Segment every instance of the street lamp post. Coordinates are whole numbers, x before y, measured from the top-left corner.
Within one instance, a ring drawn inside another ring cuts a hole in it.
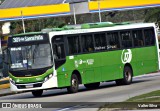
[[[74,20],[75,26],[77,23],[76,22],[76,18],[75,9],[74,2],[73,4],[73,8]]]
[[[102,20],[101,19],[101,9],[100,4],[101,6],[100,1],[105,1],[103,0],[95,0],[93,1],[97,1],[98,7],[99,19],[100,24]]]
[[[23,30],[24,34],[25,32],[25,27],[23,15],[23,12],[21,11],[22,22]]]
[[[101,13],[100,4],[100,0],[98,0],[98,4],[99,16],[99,21],[101,24]]]

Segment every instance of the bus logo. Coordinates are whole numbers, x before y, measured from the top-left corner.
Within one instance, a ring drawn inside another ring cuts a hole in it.
[[[132,53],[130,49],[125,49],[122,51],[121,60],[123,64],[128,63],[130,63],[132,59]]]
[[[75,60],[75,67],[78,68],[78,66],[84,63],[88,65],[93,65],[94,63],[94,59],[89,59],[85,60],[79,59],[81,60]]]

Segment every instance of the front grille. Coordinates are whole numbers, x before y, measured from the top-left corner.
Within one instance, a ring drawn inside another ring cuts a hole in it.
[[[33,87],[26,87],[30,85],[16,85],[18,89],[22,89],[33,88],[41,87],[42,85],[42,83],[36,83],[38,84],[33,84]],[[31,85],[32,85],[32,84],[31,83]]]
[[[18,77],[28,77],[41,75],[45,73],[48,69],[52,68],[52,66],[50,67],[43,68],[37,69],[33,69],[23,70],[19,70],[15,71],[11,70],[9,71],[13,76]]]

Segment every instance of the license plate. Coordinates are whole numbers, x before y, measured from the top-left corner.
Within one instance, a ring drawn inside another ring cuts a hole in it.
[[[26,85],[26,88],[33,88],[33,85]]]

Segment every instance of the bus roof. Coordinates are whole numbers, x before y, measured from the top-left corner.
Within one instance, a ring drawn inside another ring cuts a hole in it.
[[[50,33],[54,33],[54,35],[67,34],[71,34],[82,33],[89,32],[91,31],[92,33],[92,30],[96,32],[103,31],[103,28],[106,32],[106,30],[110,31],[108,30],[115,30],[131,28],[145,27],[150,26],[154,26],[154,23],[134,23],[124,22],[118,23],[106,22],[102,22],[100,23],[88,23],[76,25],[67,25],[61,28],[50,28],[42,29],[42,30],[38,32],[34,32],[22,33],[13,35],[13,36],[17,36],[30,35],[35,34]]]
[[[100,22],[96,23],[89,23],[74,25],[66,25],[61,28],[50,28],[42,29],[42,32],[45,32],[58,31],[72,30],[79,29],[88,29],[95,28],[110,27],[120,25],[122,25],[131,24],[128,22],[115,23],[109,22],[104,22],[98,23]]]
[[[100,23],[95,23],[83,24],[82,23],[81,28],[78,29],[73,27],[68,29],[67,28],[65,29],[61,28],[61,31],[60,29],[58,30],[54,30],[56,29],[52,30],[50,29],[49,33],[53,36],[54,35],[70,34],[84,33],[95,32],[109,31],[118,30],[125,30],[134,28],[134,29],[138,28],[149,27],[155,27],[155,24],[153,23],[130,23],[126,22],[118,23],[107,22],[104,22]]]
[[[15,36],[19,36],[28,35],[37,34],[41,34],[45,32],[26,32],[28,33],[23,33],[12,35]]]

